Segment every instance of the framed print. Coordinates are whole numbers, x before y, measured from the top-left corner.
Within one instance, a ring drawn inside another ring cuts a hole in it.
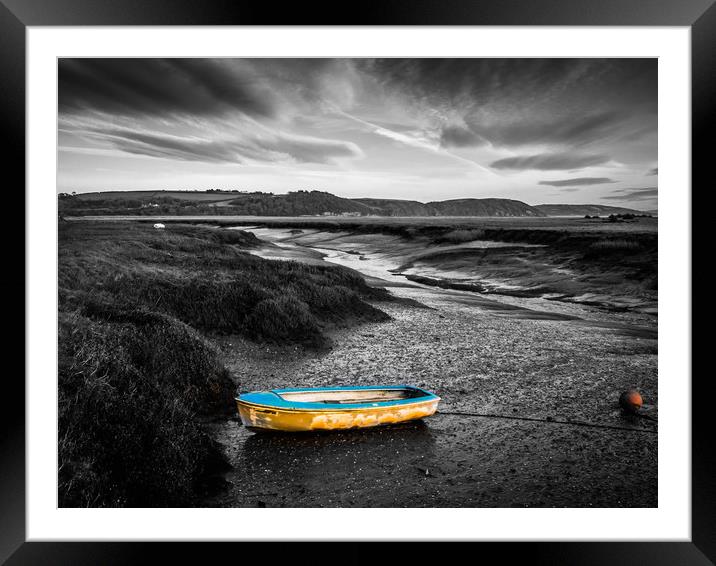
[[[148,561],[149,547],[172,559],[199,560],[207,547],[173,542],[340,541],[355,545],[357,557],[368,541],[470,541],[486,554],[552,564],[651,563],[709,564],[716,557],[713,463],[704,375],[692,370],[692,226],[692,183],[705,175],[706,122],[712,111],[715,9],[710,2],[625,2],[604,7],[585,2],[371,3],[350,22],[320,4],[279,12],[254,4],[25,2],[2,0],[2,121],[10,141],[6,162],[25,188],[25,382],[10,377],[9,404],[3,441],[3,557],[9,564]],[[234,544],[214,547],[236,554]]]

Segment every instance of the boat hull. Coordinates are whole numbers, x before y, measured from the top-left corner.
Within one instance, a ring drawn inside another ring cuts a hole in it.
[[[305,409],[290,409],[258,405],[237,399],[238,411],[243,425],[258,430],[268,430],[294,432],[324,430],[341,430],[371,427],[404,422],[428,417],[436,412],[439,398],[433,398],[428,400],[407,404],[398,404],[390,406],[319,410]]]

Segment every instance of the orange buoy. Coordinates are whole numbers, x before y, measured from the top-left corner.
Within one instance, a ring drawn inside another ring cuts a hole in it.
[[[619,404],[626,412],[633,413],[638,413],[644,403],[641,394],[635,389],[631,389],[622,393],[619,399]]]

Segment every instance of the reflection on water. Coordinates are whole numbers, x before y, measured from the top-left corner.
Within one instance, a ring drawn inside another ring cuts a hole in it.
[[[362,255],[335,249],[318,247],[312,247],[323,254],[325,261],[353,269],[365,275],[388,281],[398,282],[404,284],[409,282],[401,275],[397,275],[392,272],[398,270],[401,264],[401,261],[389,258],[382,254]]]

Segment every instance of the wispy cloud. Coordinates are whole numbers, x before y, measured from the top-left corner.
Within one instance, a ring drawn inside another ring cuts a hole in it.
[[[617,182],[609,178],[601,177],[580,177],[571,179],[553,180],[549,181],[545,180],[539,182],[539,185],[543,185],[557,187],[580,186],[586,186],[613,183]]]
[[[617,134],[624,129],[624,117],[616,112],[604,112],[583,116],[554,116],[546,118],[538,114],[525,116],[521,113],[503,116],[469,116],[465,118],[465,125],[451,125],[443,127],[441,139],[445,145],[461,147],[483,145],[487,143],[497,147],[518,147],[530,145],[547,145],[576,147],[596,142]]]
[[[424,136],[419,136],[413,135],[400,131],[396,131],[360,118],[335,108],[333,110],[343,116],[364,126],[373,133],[393,140],[412,147],[421,149],[447,156],[462,163],[489,173],[493,175],[496,174],[477,162],[455,154],[442,148],[439,144],[436,144]]]
[[[438,120],[441,143],[446,147],[478,147],[487,143],[497,147],[519,147],[531,145],[579,147],[627,137],[637,139],[656,130],[656,60],[562,59],[384,59],[366,61],[360,66],[377,77],[390,91],[400,93],[408,106],[430,111]]]
[[[530,202],[545,195],[539,184],[560,188],[559,194],[570,195],[566,188],[585,187],[575,198],[590,192],[585,188],[644,176],[656,163],[657,60],[653,59],[497,59],[485,58],[426,59],[230,58],[198,59],[62,59],[58,61],[59,90],[60,166],[63,183],[97,187],[103,180],[83,173],[100,165],[126,170],[120,186],[129,188],[147,180],[176,164],[177,185],[188,172],[198,178],[212,174],[214,164],[242,165],[232,170],[238,184],[253,185],[252,174],[264,184],[270,173],[250,170],[277,166],[274,187],[300,176],[312,162],[321,173],[321,188],[340,192],[350,174],[358,179],[363,172],[383,172],[385,197],[396,186],[392,179],[404,178],[406,172],[422,180],[414,186],[430,187],[437,193],[420,195],[424,200],[498,195]],[[605,171],[566,172],[607,164],[618,155],[622,166]],[[120,184],[119,178],[106,179],[108,184]],[[544,171],[556,171],[554,182]],[[149,158],[129,161],[136,155]]]
[[[469,127],[457,125],[445,126],[440,133],[440,144],[444,147],[476,147],[485,145],[489,143],[485,138],[478,134]]]
[[[252,115],[270,116],[276,113],[277,100],[270,88],[253,77],[249,65],[238,60],[220,59],[114,59],[63,59],[58,62],[59,108],[61,113],[83,112],[92,110],[125,116],[220,115],[233,110]]]
[[[623,201],[656,200],[658,193],[658,189],[655,187],[648,187],[646,188],[634,188],[620,189],[614,192],[619,194],[614,194],[602,197],[603,199]]]
[[[498,169],[525,170],[574,170],[606,163],[610,160],[609,156],[596,154],[585,154],[569,152],[562,152],[558,153],[547,153],[534,155],[510,157],[501,159],[491,163],[491,167]]]
[[[312,163],[331,163],[334,159],[347,158],[351,159],[361,157],[362,153],[359,147],[349,142],[286,134],[257,128],[240,136],[205,138],[199,136],[175,135],[151,131],[106,125],[92,127],[78,131],[81,136],[128,153],[168,159],[214,163],[242,164],[248,162],[280,163],[285,162]]]

